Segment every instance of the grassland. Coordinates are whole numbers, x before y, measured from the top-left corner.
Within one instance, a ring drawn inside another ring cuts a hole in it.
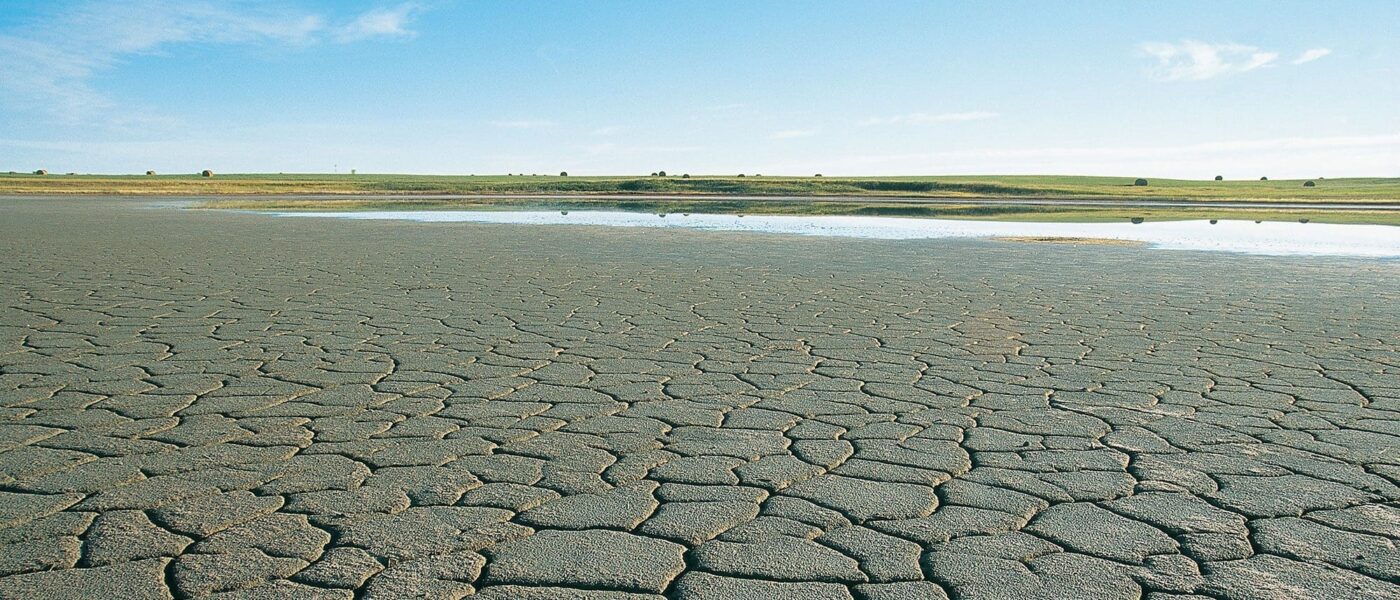
[[[475,194],[632,194],[798,196],[894,196],[909,197],[1146,199],[1379,203],[1400,203],[1400,178],[1315,179],[1315,187],[1304,187],[1304,180],[1207,181],[1152,179],[1148,186],[1135,186],[1131,177],[1037,176],[862,177],[780,177],[756,176],[632,177],[349,175],[315,174],[233,174],[206,178],[195,175],[56,175],[0,174],[0,194],[265,195],[296,194],[372,195]]]

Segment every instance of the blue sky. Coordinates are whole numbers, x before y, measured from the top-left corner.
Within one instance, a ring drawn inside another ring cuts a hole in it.
[[[1400,175],[1400,2],[846,2],[567,2],[341,1],[7,1],[0,13],[0,171],[159,172],[330,172],[631,174],[659,170],[696,173],[863,174],[1062,173],[1201,178]]]

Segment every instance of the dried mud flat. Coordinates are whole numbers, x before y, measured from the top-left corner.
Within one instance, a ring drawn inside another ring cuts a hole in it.
[[[137,200],[0,200],[0,598],[945,598],[1400,598],[1400,267],[1393,263],[967,241],[899,242],[665,231],[282,219],[231,213],[146,209]]]

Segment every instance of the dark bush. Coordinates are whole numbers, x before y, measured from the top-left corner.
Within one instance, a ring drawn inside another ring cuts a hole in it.
[[[871,180],[851,182],[854,187],[865,190],[872,191],[915,192],[931,192],[938,188],[938,184],[933,182],[901,181]]]
[[[1133,186],[1139,186],[1139,187],[1148,185],[1148,180],[1143,178],[1138,178],[1134,180]]]
[[[1305,187],[1315,187],[1315,182],[1311,180],[1308,180],[1303,183],[1304,188]]]

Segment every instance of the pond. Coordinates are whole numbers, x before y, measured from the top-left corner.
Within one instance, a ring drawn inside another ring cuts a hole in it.
[[[1176,250],[1219,251],[1274,255],[1356,256],[1400,259],[1400,227],[1381,225],[1350,225],[1294,222],[1223,220],[1213,222],[1205,220],[1091,223],[1027,222],[852,216],[791,216],[703,214],[655,214],[601,211],[367,211],[363,212],[280,212],[262,213],[282,217],[465,222],[522,225],[571,225],[666,228],[882,239],[995,238],[1084,238],[1138,242],[1153,248]]]

